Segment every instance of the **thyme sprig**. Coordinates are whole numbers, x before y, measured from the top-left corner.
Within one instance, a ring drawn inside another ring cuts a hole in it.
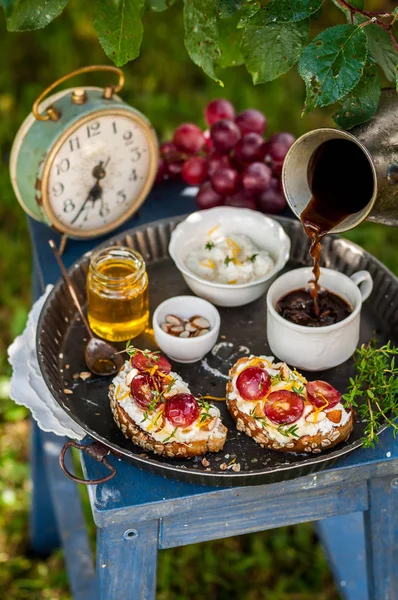
[[[159,357],[160,351],[141,350],[141,349],[136,348],[132,343],[130,339],[126,344],[126,348],[118,353],[122,353],[125,352],[131,357],[135,356],[138,353],[143,354],[146,358],[154,360],[155,362],[159,360]]]
[[[357,373],[354,378],[350,378],[350,383],[347,393],[342,396],[346,406],[356,409],[359,416],[366,424],[362,440],[364,447],[374,447],[378,442],[377,430],[384,424],[393,429],[394,439],[398,434],[398,425],[395,421],[398,417],[398,366],[395,366],[395,358],[398,354],[398,348],[392,346],[390,341],[380,348],[376,348],[376,343],[374,340],[368,344],[363,344],[356,352],[355,357]]]
[[[167,443],[169,441],[174,437],[177,430],[177,427],[175,427],[175,428],[171,434],[166,438],[163,441],[163,443]]]
[[[297,434],[298,427],[295,423],[289,427],[285,427],[281,425],[277,428],[279,433],[287,437],[292,436],[297,438],[301,437]]]

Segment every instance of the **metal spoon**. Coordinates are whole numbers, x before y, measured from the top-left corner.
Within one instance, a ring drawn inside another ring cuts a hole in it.
[[[84,314],[71,279],[63,263],[59,253],[53,240],[49,240],[49,244],[54,254],[73,300],[89,335],[90,339],[86,346],[84,355],[86,364],[89,370],[97,375],[104,376],[115,374],[119,370],[123,363],[123,358],[115,347],[103,340],[94,336]]]

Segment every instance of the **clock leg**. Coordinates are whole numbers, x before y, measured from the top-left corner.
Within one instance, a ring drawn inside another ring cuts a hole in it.
[[[68,239],[67,235],[65,234],[63,234],[61,238],[59,247],[58,251],[61,256],[62,256],[65,250]]]

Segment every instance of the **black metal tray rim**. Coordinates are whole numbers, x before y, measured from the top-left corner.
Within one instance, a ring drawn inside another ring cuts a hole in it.
[[[259,485],[258,479],[267,474],[275,473],[275,468],[265,466],[259,471],[249,471],[245,470],[234,472],[228,469],[224,471],[219,470],[207,471],[193,468],[188,464],[183,466],[170,463],[159,463],[156,457],[145,455],[143,456],[134,449],[126,450],[96,432],[69,410],[66,413],[92,438],[107,447],[112,455],[132,460],[136,464],[153,472],[164,471],[175,477],[176,471],[192,475],[197,483],[201,483],[206,485],[225,486],[239,485],[240,480],[254,480],[248,485]],[[89,258],[94,250],[120,244],[122,239],[137,232],[144,232],[150,229],[156,229],[161,226],[174,227],[188,215],[176,216],[178,217],[157,220],[126,231],[103,242],[92,251],[87,252],[72,265],[69,270],[70,274]],[[331,451],[326,455],[308,456],[302,464],[308,472],[312,472],[307,468],[321,463],[325,466],[329,465],[339,458],[363,446],[362,440],[357,440]],[[40,351],[41,343],[40,334],[42,330],[45,316],[51,302],[52,298],[63,284],[63,280],[61,277],[55,284],[53,289],[43,306],[39,317],[36,335],[36,344],[38,355]],[[331,239],[337,239],[346,244],[349,249],[355,249],[359,255],[368,254],[363,248],[351,241],[334,234],[327,236]],[[369,256],[377,267],[388,273],[398,288],[398,278],[376,258],[370,255]],[[56,402],[60,404],[53,391],[53,387],[48,380],[48,375],[45,370],[43,361],[39,359],[40,371]],[[298,467],[294,464],[278,466],[278,473],[297,472]],[[276,218],[284,227],[293,221],[283,217]],[[164,260],[164,257],[153,258],[153,262]],[[383,425],[377,433],[382,433],[387,427]],[[285,453],[291,456],[295,453]],[[220,480],[226,480],[220,484]]]

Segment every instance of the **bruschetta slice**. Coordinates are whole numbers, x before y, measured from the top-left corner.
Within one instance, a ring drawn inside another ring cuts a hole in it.
[[[130,346],[130,360],[126,361],[110,386],[109,391],[110,406],[116,423],[126,437],[142,448],[163,456],[192,458],[210,452],[218,452],[224,447],[228,429],[222,424],[219,409],[202,398],[196,398],[191,392],[188,386],[177,373],[171,371],[171,364],[158,353],[137,350],[132,352]]]
[[[273,357],[257,356],[240,358],[230,371],[230,380],[227,385],[226,403],[238,429],[251,437],[262,446],[281,452],[319,453],[343,441],[347,440],[353,429],[353,412],[344,407],[340,392],[326,382],[317,380],[309,382],[298,372],[289,368],[286,363],[273,363]]]

